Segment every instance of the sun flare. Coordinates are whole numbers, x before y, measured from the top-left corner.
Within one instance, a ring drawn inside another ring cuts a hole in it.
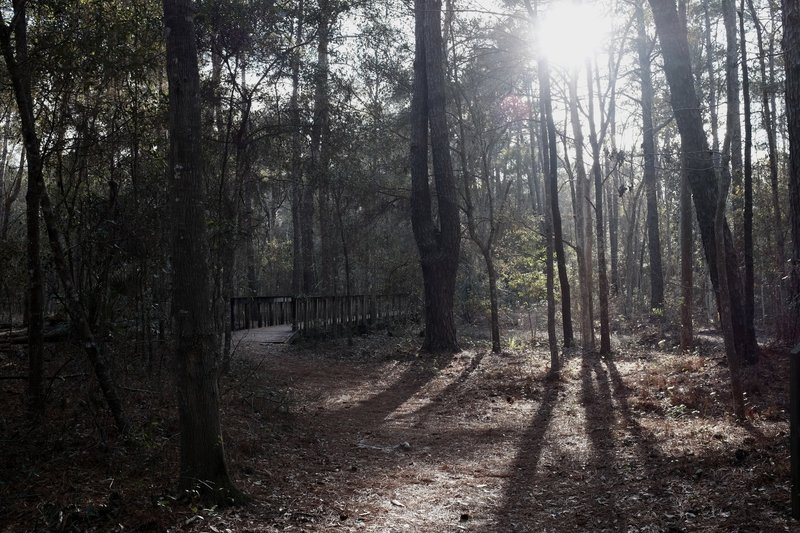
[[[535,29],[534,41],[537,51],[554,64],[566,67],[575,67],[602,50],[611,29],[610,20],[606,13],[595,4],[574,2],[570,0],[555,1],[550,7],[541,13],[540,19]]]

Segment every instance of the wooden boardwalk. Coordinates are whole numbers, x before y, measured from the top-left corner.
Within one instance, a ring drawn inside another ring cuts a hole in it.
[[[274,344],[286,344],[292,341],[298,333],[297,331],[292,331],[292,326],[288,324],[251,329],[234,331],[232,339],[234,344],[243,343]]]

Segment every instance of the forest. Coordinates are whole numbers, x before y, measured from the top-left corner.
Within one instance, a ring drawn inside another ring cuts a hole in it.
[[[0,532],[155,531],[590,532],[787,531],[800,527],[800,46],[800,0],[3,0],[0,14]]]

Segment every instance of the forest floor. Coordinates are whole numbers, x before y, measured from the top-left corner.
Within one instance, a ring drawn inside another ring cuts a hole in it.
[[[237,347],[233,372],[221,382],[224,433],[232,473],[239,487],[253,498],[249,505],[226,509],[208,508],[171,492],[177,475],[177,426],[168,379],[146,378],[140,363],[117,375],[143,375],[121,384],[138,429],[134,441],[120,443],[79,358],[51,348],[51,365],[62,377],[51,382],[48,421],[33,427],[25,416],[21,382],[0,381],[0,531],[342,531],[394,532],[703,531],[790,531],[787,402],[788,361],[785,352],[767,349],[748,381],[748,421],[738,425],[729,414],[728,372],[717,338],[704,336],[696,353],[682,356],[658,335],[616,337],[613,357],[566,352],[559,378],[549,378],[547,349],[513,339],[510,350],[494,356],[484,340],[463,339],[463,352],[434,360],[416,353],[420,340],[408,331],[356,337],[353,347],[340,340],[282,346],[243,342]],[[0,354],[2,374],[25,372],[21,354]]]

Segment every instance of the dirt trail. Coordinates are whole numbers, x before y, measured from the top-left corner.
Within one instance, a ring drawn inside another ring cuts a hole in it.
[[[560,379],[547,380],[545,351],[521,351],[496,356],[474,347],[444,361],[426,361],[415,356],[409,344],[391,337],[360,339],[352,349],[339,342],[312,347],[243,346],[235,381],[240,400],[225,403],[232,463],[239,469],[239,482],[257,501],[250,507],[206,514],[197,530],[268,531],[467,531],[496,532],[529,531],[788,531],[788,462],[785,445],[787,428],[778,390],[757,390],[751,397],[752,421],[747,427],[736,426],[726,414],[725,369],[718,358],[623,350],[610,359],[572,354],[566,358]],[[763,383],[774,385],[783,369],[777,360],[765,361]]]

